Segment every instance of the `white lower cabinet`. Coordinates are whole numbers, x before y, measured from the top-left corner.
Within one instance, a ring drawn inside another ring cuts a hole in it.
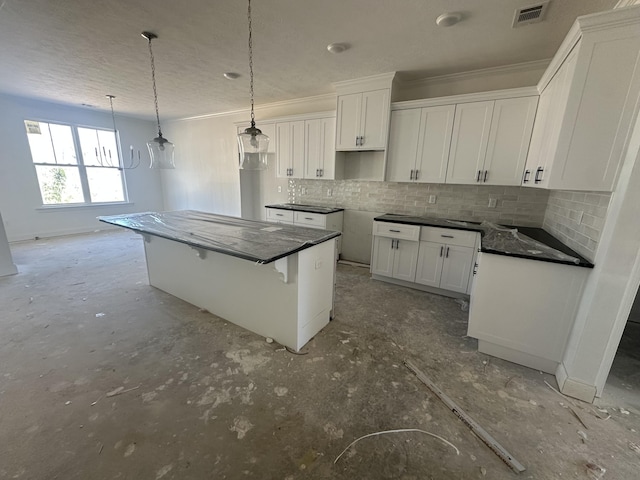
[[[470,290],[470,280],[475,259],[475,253],[479,245],[479,232],[465,231],[435,227],[425,227],[385,222],[374,222],[372,259],[370,272],[381,280],[390,279],[400,280],[415,288],[426,289],[430,288],[457,293],[468,294]]]

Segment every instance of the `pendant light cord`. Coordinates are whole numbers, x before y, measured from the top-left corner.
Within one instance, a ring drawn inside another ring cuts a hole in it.
[[[248,17],[249,35],[248,39],[249,61],[250,85],[250,93],[251,115],[251,127],[254,128],[255,127],[254,104],[254,90],[253,67],[252,44],[252,29],[251,6],[251,0],[248,0]]]
[[[117,132],[115,116],[113,105],[113,98],[116,98],[112,95],[107,95],[108,99],[109,97],[111,111],[113,126],[114,133],[116,133]]]
[[[151,65],[152,80],[154,97],[155,105],[156,116],[158,128],[158,134],[160,138],[162,135],[160,124],[159,112],[157,91],[156,87],[155,72],[155,66],[154,57],[152,49],[152,37],[148,37],[148,43],[150,55]]]

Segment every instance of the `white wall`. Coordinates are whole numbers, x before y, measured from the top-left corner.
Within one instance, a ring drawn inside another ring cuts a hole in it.
[[[93,231],[99,229],[111,228],[96,220],[96,216],[162,209],[162,194],[159,171],[148,169],[148,155],[145,142],[155,136],[154,122],[116,116],[123,149],[128,150],[129,144],[142,151],[143,164],[135,170],[128,170],[125,174],[130,204],[123,205],[68,207],[41,209],[42,203],[35,169],[33,165],[24,124],[24,119],[43,120],[55,122],[72,123],[95,127],[112,128],[111,114],[90,109],[65,106],[20,98],[0,95],[0,202],[0,208],[9,241]]]

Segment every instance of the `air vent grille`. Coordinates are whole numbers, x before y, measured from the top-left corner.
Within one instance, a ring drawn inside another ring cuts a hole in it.
[[[514,16],[513,27],[518,27],[524,25],[541,22],[544,18],[548,6],[548,2],[541,2],[541,3],[534,5],[517,9]]]

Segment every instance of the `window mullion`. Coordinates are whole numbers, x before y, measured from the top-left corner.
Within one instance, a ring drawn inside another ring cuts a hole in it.
[[[74,147],[76,151],[76,156],[78,163],[78,169],[83,192],[84,202],[87,203],[91,203],[91,197],[89,184],[85,165],[84,160],[80,146],[78,130],[75,124],[72,128],[72,134],[74,143]]]

